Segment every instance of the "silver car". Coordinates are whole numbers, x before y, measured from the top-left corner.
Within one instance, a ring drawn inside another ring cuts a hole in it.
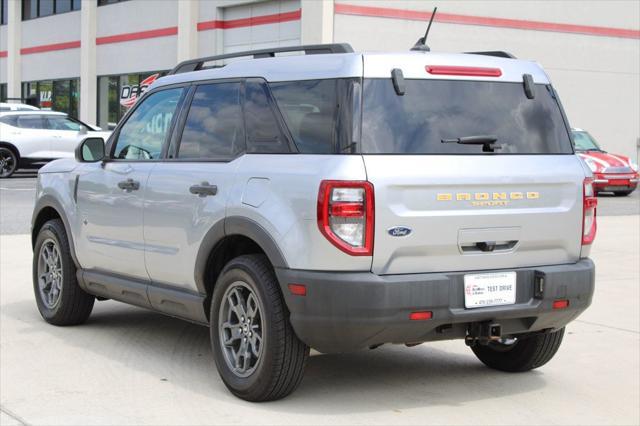
[[[231,393],[250,401],[275,400],[290,394],[300,383],[310,347],[325,353],[346,352],[391,343],[412,345],[440,339],[462,339],[485,365],[503,371],[526,371],[542,366],[553,357],[563,339],[564,327],[590,305],[594,290],[594,263],[587,257],[597,229],[591,173],[573,151],[569,126],[556,93],[541,66],[497,52],[454,54],[419,52],[373,54],[353,52],[349,45],[337,44],[253,51],[182,62],[167,76],[157,80],[118,125],[104,148],[102,139],[86,138],[76,151],[76,158],[52,162],[40,170],[32,229],[34,289],[38,307],[45,321],[57,325],[81,324],[89,318],[95,300],[115,299],[208,326],[218,371]],[[232,57],[248,58],[226,63]]]

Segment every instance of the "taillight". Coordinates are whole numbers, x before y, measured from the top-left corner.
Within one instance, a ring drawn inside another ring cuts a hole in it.
[[[589,245],[594,241],[596,234],[597,227],[596,218],[597,199],[593,187],[593,178],[585,178],[583,186],[583,218],[582,245]]]
[[[326,180],[321,182],[318,198],[317,215],[318,225],[322,234],[335,246],[346,253],[356,256],[371,256],[373,251],[374,225],[374,193],[372,183],[364,181],[330,181]]]

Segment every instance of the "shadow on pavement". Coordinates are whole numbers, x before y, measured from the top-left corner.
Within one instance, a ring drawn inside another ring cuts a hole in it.
[[[394,345],[347,354],[313,356],[309,358],[304,378],[298,390],[284,400],[252,407],[270,411],[303,414],[336,414],[406,409],[429,406],[459,406],[471,401],[486,400],[502,396],[530,392],[545,386],[544,374],[537,372],[522,374],[509,374],[489,370],[478,361],[470,350],[465,350],[463,341],[458,341],[461,351],[447,352],[428,344],[412,348]],[[18,320],[24,327],[20,334],[26,339],[31,334],[48,334],[37,339],[60,340],[61,345],[72,345],[74,354],[85,362],[92,362],[109,370],[120,369],[140,371],[157,377],[159,385],[161,381],[222,401],[247,404],[231,396],[218,376],[209,345],[208,328],[152,312],[112,302],[97,302],[92,315],[85,325],[72,327],[56,327],[48,325],[40,318],[34,303],[23,301],[8,304],[3,307],[3,314]],[[106,388],[104,392],[118,392]]]

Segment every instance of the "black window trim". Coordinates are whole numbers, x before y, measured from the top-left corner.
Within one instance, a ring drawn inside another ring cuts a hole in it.
[[[163,162],[167,151],[167,147],[171,139],[172,132],[179,114],[182,110],[186,95],[189,91],[188,89],[192,83],[179,83],[159,87],[150,91],[146,91],[143,95],[127,113],[122,118],[108,139],[106,152],[109,154],[103,159],[103,163],[112,162],[143,163]],[[177,105],[169,128],[162,145],[160,157],[156,159],[143,160],[137,159],[122,159],[113,157],[117,144],[121,129],[128,121],[130,117],[148,97],[154,94],[166,90],[175,89],[182,88],[183,90]]]

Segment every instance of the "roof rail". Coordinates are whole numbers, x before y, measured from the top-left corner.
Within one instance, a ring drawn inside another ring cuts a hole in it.
[[[276,53],[295,52],[303,52],[306,54],[325,54],[348,53],[353,53],[352,47],[346,43],[338,43],[336,44],[326,44],[308,45],[280,47],[239,52],[212,56],[194,59],[181,62],[167,74],[170,75],[200,70],[204,69],[203,65],[207,62],[247,56],[253,56],[254,59],[263,58],[275,57]]]
[[[471,54],[480,55],[491,56],[500,57],[504,58],[517,59],[515,56],[510,53],[503,51],[480,51],[476,52],[463,52],[466,54]]]

